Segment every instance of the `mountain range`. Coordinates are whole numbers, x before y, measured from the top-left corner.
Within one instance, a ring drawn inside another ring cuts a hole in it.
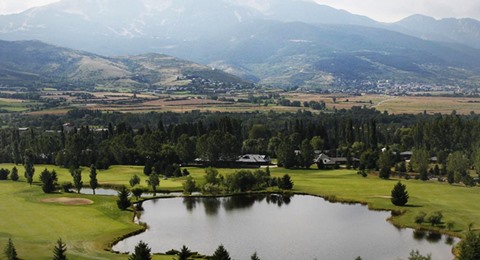
[[[149,53],[161,53],[212,66],[251,81],[285,87],[298,86],[318,87],[349,86],[385,80],[402,83],[423,83],[445,85],[477,86],[480,75],[480,22],[472,19],[449,19],[437,20],[424,16],[416,15],[392,24],[380,23],[367,17],[353,14],[309,1],[295,0],[117,0],[64,0],[57,3],[28,10],[19,14],[0,16],[0,39],[12,41],[25,40],[38,40],[56,45],[98,54],[104,59],[118,61],[122,58],[104,58]]]

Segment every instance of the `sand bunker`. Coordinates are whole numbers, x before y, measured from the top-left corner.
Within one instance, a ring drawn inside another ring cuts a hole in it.
[[[66,205],[86,205],[93,204],[93,201],[88,199],[80,198],[72,198],[60,197],[58,198],[47,198],[42,200],[42,202],[51,203],[58,203]]]

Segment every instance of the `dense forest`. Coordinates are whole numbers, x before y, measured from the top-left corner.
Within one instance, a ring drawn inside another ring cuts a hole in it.
[[[400,152],[413,151],[412,165],[420,172],[428,170],[420,167],[421,158],[438,157],[438,163],[445,168],[450,155],[452,161],[465,161],[469,167],[473,167],[480,156],[480,117],[474,114],[463,116],[453,113],[449,115],[391,115],[371,109],[355,107],[350,110],[339,110],[334,113],[323,113],[317,114],[300,110],[296,113],[210,113],[190,112],[181,114],[169,113],[124,114],[77,109],[70,111],[65,115],[6,115],[1,120],[3,127],[0,131],[0,162],[23,163],[26,154],[31,154],[35,163],[54,164],[69,168],[94,165],[101,170],[113,165],[144,165],[158,173],[173,172],[178,164],[189,164],[200,158],[209,165],[215,166],[223,162],[234,161],[239,155],[248,153],[268,155],[278,159],[278,163],[286,168],[309,167],[313,162],[316,150],[333,156],[350,158],[349,163],[355,158],[359,159],[360,165],[347,165],[361,170],[391,168],[401,161]],[[387,157],[381,155],[390,150]]]

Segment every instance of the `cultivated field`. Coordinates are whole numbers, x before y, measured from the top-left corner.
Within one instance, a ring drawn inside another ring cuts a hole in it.
[[[138,94],[111,92],[96,92],[92,93],[82,92],[70,92],[46,91],[42,98],[53,99],[65,99],[63,106],[37,111],[29,112],[33,114],[62,114],[73,108],[83,108],[95,110],[140,113],[153,112],[151,111],[164,112],[168,111],[181,113],[190,111],[229,112],[263,111],[294,112],[300,109],[309,110],[315,113],[321,112],[303,107],[290,107],[273,104],[268,105],[229,101],[212,100],[203,95],[193,95],[185,93],[169,94],[154,94],[148,93]],[[454,109],[458,114],[480,113],[480,98],[461,97],[419,96],[403,96],[369,95],[355,96],[338,94],[323,95],[319,94],[292,92],[268,92],[278,94],[282,97],[294,101],[307,102],[312,101],[325,102],[327,110],[323,112],[331,112],[337,109],[349,109],[355,106],[374,108],[382,112],[386,111],[391,114],[400,114],[404,113],[411,114],[425,113],[432,114],[438,113],[451,114]],[[8,111],[26,111],[29,105],[35,104],[27,101],[11,100],[0,100],[0,109],[4,108]],[[236,100],[248,98],[247,93],[240,92],[229,94],[219,94],[219,98],[223,97]],[[92,94],[87,98],[82,98],[81,94]],[[260,93],[253,96],[263,96],[268,93]],[[272,98],[271,102],[276,102]]]

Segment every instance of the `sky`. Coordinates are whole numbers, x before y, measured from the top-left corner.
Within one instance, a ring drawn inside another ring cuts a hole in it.
[[[480,1],[476,0],[313,0],[319,3],[331,6],[339,9],[343,9],[356,14],[364,15],[381,22],[395,22],[413,14],[421,14],[431,16],[438,19],[451,17],[462,18],[468,17],[480,20]],[[39,6],[54,2],[58,2],[60,0],[0,0],[0,14],[8,14],[20,12],[32,7]]]

